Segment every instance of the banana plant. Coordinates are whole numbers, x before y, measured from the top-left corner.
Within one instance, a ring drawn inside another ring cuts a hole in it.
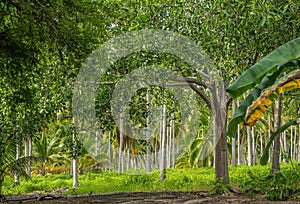
[[[277,79],[287,68],[300,66],[300,38],[297,38],[279,47],[251,67],[238,78],[225,90],[234,98],[239,96],[249,89],[254,88],[251,92],[241,104],[237,109],[233,117],[230,121],[228,125],[228,135],[234,138],[237,130],[237,125],[243,121],[245,116],[248,109],[252,104],[261,94],[264,90],[270,87],[275,83]]]
[[[248,109],[245,117],[245,121],[244,121],[246,125],[253,126],[256,122],[258,120],[263,116],[269,106],[277,99],[279,95],[283,93],[291,90],[300,88],[300,69],[298,69],[288,74],[276,81],[276,83],[272,86],[264,91],[260,96]]]

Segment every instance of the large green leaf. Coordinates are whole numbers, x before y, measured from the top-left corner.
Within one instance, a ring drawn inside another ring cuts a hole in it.
[[[256,121],[261,119],[269,106],[277,99],[279,95],[285,92],[295,89],[299,89],[300,87],[300,69],[291,72],[287,74],[283,77],[278,80],[269,88],[264,91],[260,96],[247,110],[247,111],[246,115],[244,119],[244,123],[247,125],[252,126],[256,123]]]
[[[279,47],[259,61],[251,67],[238,78],[226,89],[229,94],[234,98],[238,97],[242,94],[247,90],[253,88],[256,84],[260,83],[262,79],[266,76],[266,74],[270,73],[274,71],[278,65],[283,64],[288,61],[299,58],[300,56],[300,38],[297,38]]]
[[[283,132],[288,128],[293,125],[296,125],[297,123],[297,121],[300,116],[300,114],[298,115],[297,115],[296,119],[293,120],[280,127],[277,131],[272,134],[268,143],[261,159],[260,162],[261,165],[266,165],[268,163],[268,159],[269,151],[271,145],[276,137]]]
[[[242,122],[243,122],[247,110],[257,98],[261,95],[262,91],[271,86],[275,83],[278,77],[283,72],[285,68],[297,66],[300,66],[300,59],[296,59],[298,60],[291,60],[283,64],[278,66],[276,71],[275,71],[271,74],[269,74],[264,78],[260,84],[255,87],[252,91],[241,104],[237,109],[233,117],[230,121],[228,125],[228,134],[230,137],[234,137],[237,129],[237,125]]]

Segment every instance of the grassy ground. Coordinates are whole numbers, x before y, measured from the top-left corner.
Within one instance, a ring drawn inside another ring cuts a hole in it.
[[[49,175],[44,176],[34,175],[29,181],[21,180],[21,186],[13,187],[13,178],[7,177],[4,183],[3,194],[12,194],[37,192],[50,192],[54,191],[59,192],[63,191],[66,194],[101,193],[126,192],[140,192],[171,191],[209,191],[218,185],[215,181],[214,170],[211,166],[197,169],[167,169],[167,178],[164,182],[159,181],[159,172],[157,170],[150,174],[132,175],[106,171],[99,173],[85,173],[79,176],[79,181],[80,187],[75,189],[71,188],[72,184],[72,178],[69,174]],[[292,165],[281,164],[281,175],[275,178],[268,177],[270,172],[270,166],[257,166],[249,167],[242,165],[235,168],[229,168],[231,181],[230,185],[240,190],[246,190],[250,192],[256,192],[257,190],[268,191],[272,196],[272,188],[276,195],[282,193],[289,193],[289,189],[294,189],[292,193],[300,192],[299,179],[300,167],[296,164]]]

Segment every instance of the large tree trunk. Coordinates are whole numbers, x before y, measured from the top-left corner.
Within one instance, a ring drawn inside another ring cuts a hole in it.
[[[214,162],[215,162],[216,177],[217,181],[223,180],[225,184],[229,184],[228,163],[228,158],[227,135],[226,125],[227,121],[227,98],[225,88],[225,83],[223,82],[218,82],[220,83],[218,87],[212,89],[212,98],[213,106],[212,111],[214,115],[215,139],[214,138],[215,147],[214,158],[215,158]]]
[[[273,155],[272,164],[272,168],[271,173],[273,174],[276,172],[280,171],[280,135],[278,135],[274,140]],[[280,128],[281,118],[281,106],[282,96],[281,94],[275,102],[274,107],[274,132],[278,130]]]

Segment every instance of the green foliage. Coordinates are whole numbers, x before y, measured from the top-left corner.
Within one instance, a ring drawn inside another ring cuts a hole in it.
[[[229,122],[228,127],[228,134],[230,137],[234,137],[237,129],[237,125],[243,121],[245,115],[247,110],[252,104],[261,94],[262,91],[271,86],[275,83],[278,77],[282,73],[284,69],[290,67],[299,66],[299,61],[294,59],[300,58],[300,51],[299,47],[300,41],[300,37],[283,45],[276,49],[268,55],[251,67],[242,75],[230,86],[225,90],[235,98],[243,93],[248,89],[255,87],[251,92],[236,110],[233,117]]]
[[[224,180],[216,180],[218,181],[214,181],[212,184],[212,187],[209,192],[211,194],[217,195],[221,195],[225,193],[228,194],[230,194],[230,191],[228,189],[228,184],[226,184],[225,185]]]
[[[292,172],[292,170],[288,170],[286,173],[280,172],[275,172],[274,175],[264,175],[256,174],[250,170],[249,169],[248,174],[250,177],[250,179],[244,183],[240,185],[243,190],[244,191],[248,193],[248,195],[253,196],[257,194],[258,193],[264,194],[267,198],[269,200],[284,200],[288,198],[289,196],[298,191],[299,191],[299,187],[298,185],[299,181],[299,177]]]
[[[296,125],[297,123],[297,121],[300,115],[297,115],[296,119],[292,120],[289,122],[283,125],[276,131],[272,134],[266,147],[262,157],[261,156],[260,164],[262,165],[266,165],[268,161],[268,159],[269,151],[270,147],[275,139],[277,137],[288,128],[293,125]]]
[[[265,83],[267,87],[273,84],[278,76],[282,71],[285,67],[289,67],[285,63],[292,60],[300,58],[300,38],[297,38],[279,47],[266,56],[251,67],[232,83],[226,90],[234,99],[239,96],[247,90],[252,88],[258,84]],[[270,75],[267,79],[265,76],[269,73],[273,73],[276,69],[278,65],[278,73]],[[270,82],[266,82],[269,78],[274,79]],[[264,78],[265,82],[262,82]]]

